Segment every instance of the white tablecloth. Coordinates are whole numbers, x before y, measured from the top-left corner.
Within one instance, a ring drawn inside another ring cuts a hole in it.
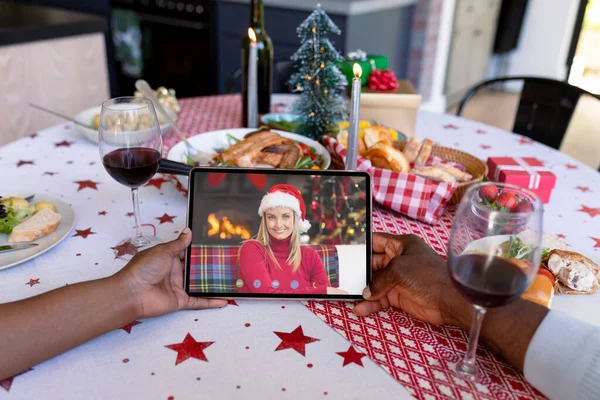
[[[349,356],[350,344],[299,302],[237,302],[222,310],[188,311],[148,320],[114,331],[42,364],[24,374],[0,383],[0,399],[61,398],[155,398],[159,399],[216,398],[410,398],[409,392],[368,357],[344,365],[345,361],[355,359]],[[100,163],[97,145],[86,141],[70,123],[45,130],[0,148],[1,196],[13,193],[43,193],[60,198],[71,204],[76,214],[75,232],[55,249],[26,263],[0,271],[0,303],[21,299],[72,283],[107,276],[122,268],[125,262],[115,258],[112,249],[132,226],[130,191],[110,178]],[[443,145],[458,148],[485,159],[489,155],[537,156],[559,177],[544,219],[546,232],[559,235],[574,247],[596,261],[600,261],[600,201],[598,197],[600,176],[597,172],[565,155],[515,135],[477,123],[445,115],[420,112],[416,132],[420,138],[429,137]],[[158,176],[140,190],[141,214],[146,230],[167,240],[175,237],[184,226],[186,200],[169,181]],[[600,326],[600,293],[592,296],[556,296],[553,307]],[[188,333],[196,342],[214,342],[203,350],[207,362],[193,357],[176,363],[178,353],[165,346],[184,342]],[[293,344],[296,336],[320,339],[304,345],[305,354],[291,348],[276,350]],[[274,332],[296,333],[286,340]]]

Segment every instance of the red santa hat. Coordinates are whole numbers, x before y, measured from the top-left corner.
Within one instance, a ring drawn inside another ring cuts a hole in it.
[[[298,227],[301,233],[306,232],[310,229],[311,225],[309,221],[306,220],[306,211],[304,202],[300,191],[293,186],[286,184],[278,184],[273,186],[263,198],[261,201],[258,212],[259,216],[263,216],[265,211],[277,207],[285,207],[294,211],[297,217]]]

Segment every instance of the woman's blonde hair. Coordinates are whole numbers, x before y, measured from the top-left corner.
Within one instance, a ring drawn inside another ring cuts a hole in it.
[[[290,246],[289,244],[290,251],[286,262],[292,266],[292,270],[294,273],[298,270],[301,263],[300,234],[297,225],[297,218],[296,213],[292,211],[293,217],[293,222],[292,233],[290,239]],[[266,214],[268,210],[263,213],[257,235],[252,239],[248,240],[254,240],[260,243],[265,249],[273,261],[277,264],[280,269],[282,268],[277,261],[273,252],[270,246],[270,239],[266,223]]]

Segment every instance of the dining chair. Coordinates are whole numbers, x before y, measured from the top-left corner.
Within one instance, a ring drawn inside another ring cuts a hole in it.
[[[594,103],[598,102],[598,111],[600,115],[600,96],[562,81],[537,77],[516,76],[492,79],[478,84],[466,93],[459,104],[456,115],[461,116],[467,104],[476,94],[484,89],[504,84],[514,85],[520,83],[522,85],[512,131],[554,148],[559,149],[566,133],[577,105],[581,96],[588,96],[593,99]]]
[[[277,60],[273,63],[273,82],[272,93],[292,93],[292,89],[288,82],[295,69],[295,62],[288,59]],[[240,92],[241,90],[242,69],[238,68],[232,75],[228,81],[227,86],[227,93],[233,93]]]

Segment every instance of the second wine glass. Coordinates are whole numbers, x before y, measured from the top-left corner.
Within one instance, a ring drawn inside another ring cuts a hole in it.
[[[121,97],[105,101],[102,105],[99,127],[99,147],[103,165],[112,178],[124,185],[131,188],[135,222],[135,236],[123,240],[120,244],[129,244],[137,248],[148,247],[159,243],[160,239],[155,236],[143,235],[140,230],[140,216],[139,209],[138,188],[144,185],[156,174],[162,151],[162,140],[159,123],[152,102],[144,98],[130,97]]]
[[[475,380],[477,376],[476,351],[482,321],[488,308],[502,306],[518,298],[527,289],[538,270],[541,261],[542,219],[543,210],[541,200],[530,191],[512,185],[488,182],[471,186],[462,199],[453,223],[448,248],[448,265],[451,279],[459,291],[473,306],[473,319],[466,354],[456,367],[456,372],[468,380]]]

